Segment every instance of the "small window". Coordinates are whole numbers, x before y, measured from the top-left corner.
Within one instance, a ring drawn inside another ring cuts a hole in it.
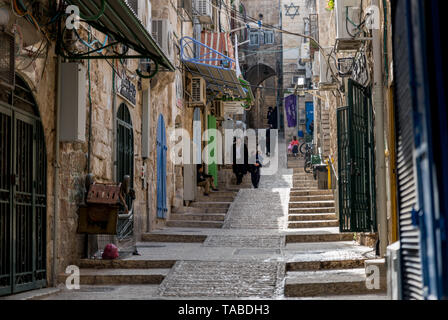
[[[265,30],[264,33],[264,43],[267,44],[273,44],[274,42],[274,32],[270,30]]]
[[[250,31],[250,45],[253,46],[259,46],[260,42],[259,36],[259,32],[257,31]]]

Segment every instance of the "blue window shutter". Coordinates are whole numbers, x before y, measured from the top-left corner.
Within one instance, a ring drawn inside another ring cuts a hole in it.
[[[158,120],[157,135],[157,217],[164,219],[166,218],[167,208],[167,202],[166,179],[166,168],[167,152],[166,133],[164,120],[163,115],[160,115]]]

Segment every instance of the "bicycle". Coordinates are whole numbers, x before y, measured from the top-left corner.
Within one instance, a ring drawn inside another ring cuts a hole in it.
[[[305,156],[304,172],[309,173],[313,172],[313,168],[312,157],[314,149],[314,148],[312,143],[301,144],[300,150]],[[303,149],[304,147],[304,151],[303,153]]]

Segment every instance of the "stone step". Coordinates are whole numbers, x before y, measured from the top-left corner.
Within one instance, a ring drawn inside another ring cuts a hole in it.
[[[308,208],[289,208],[289,214],[304,214],[323,213],[335,213],[335,208],[333,207],[312,207]]]
[[[200,213],[185,213],[183,214],[171,214],[170,219],[172,221],[224,221],[226,215],[221,213],[216,214]]]
[[[315,208],[326,207],[324,208],[334,207],[335,204],[334,201],[310,201],[292,202],[290,200],[289,204],[289,208]]]
[[[289,222],[288,227],[290,229],[301,229],[316,228],[337,227],[339,226],[339,221],[335,220],[320,220],[318,221],[299,221]]]
[[[306,191],[308,190],[302,190],[294,188],[290,190],[290,197],[297,196],[310,196],[325,195],[329,195],[333,196],[333,190],[312,190]]]
[[[202,195],[197,197],[197,201],[200,202],[217,202],[221,203],[224,202],[231,203],[234,201],[234,197],[221,197],[211,196],[213,195],[207,196]]]
[[[290,201],[294,202],[309,201],[334,201],[334,197],[332,193],[331,195],[322,195],[304,196],[290,196]]]
[[[79,268],[94,269],[169,269],[174,265],[176,261],[172,260],[130,260],[116,259],[112,260],[94,259],[81,259],[79,263]]]
[[[312,213],[308,214],[292,214],[288,216],[288,220],[291,221],[312,221],[333,220],[337,220],[336,214],[334,213]]]
[[[174,234],[166,233],[168,234],[158,233],[144,233],[142,236],[142,242],[157,242],[180,243],[201,243],[205,241],[207,237],[206,235],[184,234]]]
[[[190,213],[205,214],[212,214],[223,213],[223,214],[227,213],[228,209],[229,208],[215,208],[209,207],[211,208],[197,207],[181,207],[174,210],[174,207],[172,213],[177,214],[186,214]]]
[[[386,292],[387,288],[380,288],[380,290],[372,290],[367,287],[366,282],[365,268],[357,268],[359,269],[338,270],[308,271],[288,272],[285,281],[285,296],[290,297],[318,297],[327,296],[350,295],[377,294]]]
[[[293,180],[294,187],[295,186],[302,187],[307,186],[311,186],[318,185],[318,181],[313,178],[305,180]]]
[[[223,208],[228,209],[231,203],[232,202],[194,202],[189,206],[197,208]]]
[[[238,192],[233,191],[229,190],[220,190],[218,191],[211,191],[210,195],[221,197],[236,197],[238,193]]]
[[[160,284],[169,272],[171,269],[94,269],[84,269],[80,269],[80,285],[120,285],[127,284],[125,285],[136,284]],[[68,274],[59,274],[59,282],[65,282],[67,278]]]
[[[305,186],[298,184],[293,184],[294,189],[305,191],[309,191],[320,190],[318,187],[318,186],[317,182],[315,185],[311,186]]]
[[[291,243],[307,243],[328,242],[351,241],[355,240],[354,239],[354,233],[314,233],[312,234],[290,234],[286,235],[286,244]]]
[[[299,179],[293,179],[294,186],[295,185],[301,186],[305,186],[309,185],[313,186],[318,184],[318,180],[316,180],[312,177],[308,178],[310,179],[297,180]]]
[[[170,221],[172,220],[168,221],[167,220],[166,226],[168,227],[183,228],[221,228],[223,224],[223,222],[215,221],[200,221],[182,220]]]
[[[319,261],[291,261],[286,264],[286,272],[295,271],[307,271],[330,270],[337,270],[350,269],[363,268],[365,264],[365,259],[350,259],[346,260],[341,260]]]
[[[316,181],[317,183],[317,181],[311,174],[311,176],[295,177],[293,177],[293,182],[309,182],[314,181],[312,182]]]

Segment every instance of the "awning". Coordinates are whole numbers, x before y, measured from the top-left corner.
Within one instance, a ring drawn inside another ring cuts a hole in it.
[[[161,65],[171,71],[175,70],[174,66],[163,52],[157,43],[152,37],[138,17],[134,13],[125,0],[115,0],[113,1],[106,1],[105,11],[97,20],[87,21],[91,26],[100,31],[111,36],[116,40],[124,44],[137,52],[141,55],[156,61]],[[78,6],[81,16],[85,16],[89,17],[98,15],[101,11],[102,0],[67,0],[68,4]]]
[[[240,80],[237,75],[236,68],[236,61],[234,58],[234,49],[229,35],[225,33],[202,32],[201,38],[201,42],[189,37],[183,37],[181,40],[181,59],[191,73],[203,77],[207,82],[209,88],[216,91],[226,92],[226,89],[230,91],[235,95],[245,98],[248,94],[247,89],[243,88]]]

